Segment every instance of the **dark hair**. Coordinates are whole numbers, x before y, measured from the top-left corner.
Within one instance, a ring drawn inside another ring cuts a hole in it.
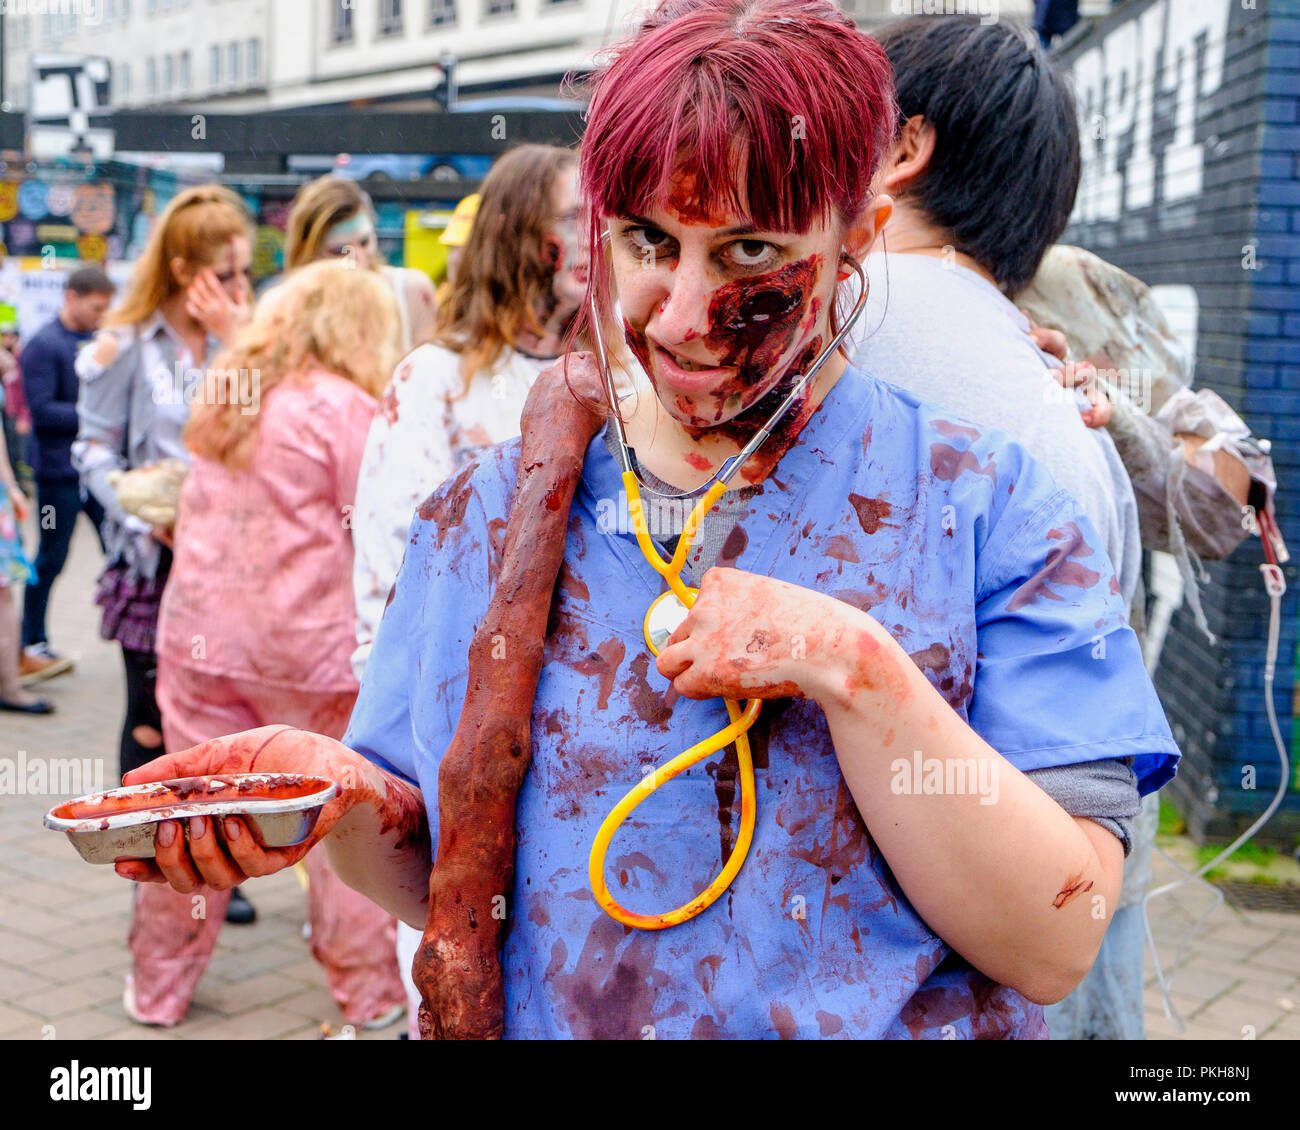
[[[985,26],[976,18],[913,18],[886,25],[875,32],[893,67],[902,122],[921,114],[936,130],[935,152],[911,190],[928,218],[952,233],[954,247],[987,268],[1004,290],[1013,293],[1029,283],[1047,249],[1060,237],[1068,222],[1080,180],[1081,157],[1075,101],[1067,78],[1022,28],[1003,22]]]
[[[92,266],[78,268],[67,279],[65,289],[82,297],[92,294],[104,294],[111,295],[116,292],[116,286],[102,269]]]

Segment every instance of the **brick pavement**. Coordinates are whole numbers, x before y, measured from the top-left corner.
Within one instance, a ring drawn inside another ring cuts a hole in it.
[[[133,1025],[124,1014],[120,996],[129,958],[125,943],[130,917],[131,888],[108,868],[85,865],[62,837],[42,829],[39,819],[54,800],[44,795],[0,797],[0,1039],[78,1038],[99,1039],[316,1038],[322,1021],[338,1030],[343,1022],[302,936],[306,900],[293,871],[257,880],[245,888],[260,913],[256,925],[225,928],[186,1022],[168,1031]],[[1187,1023],[1181,1037],[1165,1019],[1148,960],[1147,1019],[1149,1038],[1300,1039],[1300,915],[1244,913],[1220,905],[1198,931],[1172,984],[1172,1001]],[[103,758],[106,782],[114,781],[122,699],[119,654],[115,645],[99,640],[91,595],[99,558],[92,531],[83,520],[76,534],[68,568],[55,590],[51,627],[52,645],[77,659],[77,671],[41,685],[59,711],[46,719],[0,714],[0,756]],[[1207,908],[1213,896],[1199,883],[1153,904],[1152,926],[1165,963],[1171,961],[1189,925]],[[362,1038],[395,1040],[404,1024]],[[1156,882],[1174,875],[1168,865],[1157,859]]]
[[[301,932],[306,916],[306,897],[293,870],[256,880],[243,887],[260,916],[254,925],[224,927],[186,1022],[171,1030],[141,1027],[127,1019],[120,1000],[130,957],[126,945],[133,888],[107,867],[86,865],[62,836],[45,830],[39,821],[58,796],[0,796],[0,1039],[54,1038],[119,1039],[257,1038],[316,1039],[323,1021],[339,1032],[344,1022]],[[124,703],[118,645],[98,639],[98,611],[91,603],[100,556],[91,526],[82,518],[75,535],[68,566],[56,586],[51,608],[50,636],[53,648],[76,659],[76,670],[33,688],[56,704],[57,714],[43,718],[0,713],[0,757],[10,759],[25,749],[29,759],[45,757],[102,759],[105,785],[116,784],[118,737]],[[406,1028],[404,1020],[381,1032],[360,1034],[364,1039],[394,1039]]]

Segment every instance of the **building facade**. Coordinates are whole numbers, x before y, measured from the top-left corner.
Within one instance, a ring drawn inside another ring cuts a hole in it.
[[[565,74],[589,68],[595,51],[622,38],[652,0],[9,0],[3,5],[5,29],[5,101],[25,110],[30,57],[36,52],[107,57],[113,69],[112,105],[124,108],[196,108],[232,112],[333,106],[365,101],[427,105],[439,78],[435,66],[444,55],[456,56],[458,88],[465,97],[497,93],[554,97]],[[843,7],[866,26],[913,13],[968,12],[988,18],[1029,18],[1033,0],[843,0]]]

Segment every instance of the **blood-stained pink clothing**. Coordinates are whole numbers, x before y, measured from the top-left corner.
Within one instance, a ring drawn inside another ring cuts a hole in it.
[[[319,370],[280,382],[261,399],[256,450],[249,471],[237,472],[196,456],[181,495],[174,562],[162,604],[157,648],[160,659],[215,675],[256,678],[269,686],[310,689],[317,692],[357,690],[349,659],[355,644],[356,613],[352,592],[353,555],[351,521],[359,468],[377,402],[359,387],[338,376]]]
[[[158,634],[158,695],[166,750],[176,753],[213,738],[277,722],[341,738],[359,687],[348,662],[355,643],[356,612],[353,605],[351,516],[360,461],[377,402],[359,387],[333,374],[317,370],[281,381],[262,396],[253,458],[247,470],[236,471],[196,456],[183,489],[175,535],[175,559],[162,603]],[[334,997],[349,1022],[364,1023],[405,1001],[394,952],[395,924],[392,917],[336,878],[320,848],[307,857],[312,954],[324,965]],[[162,884],[140,885],[131,933],[135,1013],[147,1022],[173,1024],[184,1018],[222,927],[230,893],[204,889],[183,895]]]
[[[325,969],[331,992],[348,1022],[359,1024],[385,1013],[406,1000],[394,953],[395,920],[336,877],[322,848],[308,854],[308,905],[312,953]],[[230,893],[203,888],[189,894],[178,893],[166,884],[139,884],[130,941],[133,957],[132,981],[136,1016],[150,1023],[173,1025],[184,1019],[222,928]],[[211,738],[277,722],[338,738],[342,736],[355,698],[355,692],[320,694],[266,687],[259,681],[210,676],[160,661],[157,694],[163,720],[164,744],[169,751],[183,750]]]

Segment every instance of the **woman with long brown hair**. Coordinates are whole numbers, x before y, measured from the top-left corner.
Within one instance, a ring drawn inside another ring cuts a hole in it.
[[[286,226],[284,262],[286,273],[321,259],[349,259],[360,268],[376,272],[389,284],[398,304],[399,320],[395,335],[399,355],[428,339],[434,321],[435,293],[431,279],[420,270],[390,266],[383,261],[379,246],[375,211],[369,195],[355,182],[332,174],[308,182],[295,196]]]
[[[484,183],[478,211],[445,304],[439,308],[432,342],[416,348],[399,364],[371,430],[357,492],[355,581],[358,612],[358,653],[353,663],[359,675],[383,611],[384,601],[397,574],[410,521],[418,503],[478,449],[517,436],[522,405],[537,372],[562,352],[564,337],[577,312],[586,284],[586,257],[578,233],[577,152],[553,146],[524,145],[506,152],[494,165]]]
[[[358,689],[348,663],[355,638],[349,517],[360,459],[377,398],[392,371],[397,309],[388,287],[372,273],[322,261],[294,273],[271,299],[260,303],[253,321],[216,361],[205,401],[192,412],[183,437],[194,459],[180,499],[175,560],[162,606],[158,638],[158,693],[167,745],[176,749],[273,720],[342,734]],[[308,857],[311,944],[347,1021],[363,1025],[398,1009],[404,996],[393,954],[393,919],[335,878],[322,852]],[[142,891],[135,910],[131,1003],[136,1019],[169,1026],[183,1019],[217,940],[231,892],[202,889],[207,914],[194,918],[191,896],[158,887]],[[252,380],[255,399],[243,395]]]

